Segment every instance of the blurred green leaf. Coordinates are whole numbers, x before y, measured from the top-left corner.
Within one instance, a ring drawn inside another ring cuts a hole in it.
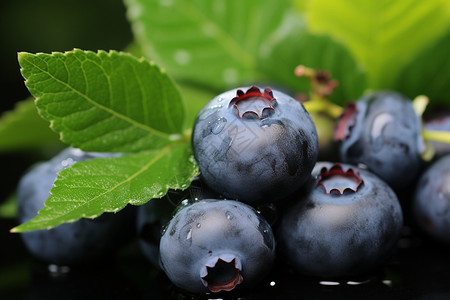
[[[0,269],[0,293],[2,294],[8,290],[21,289],[25,286],[29,286],[31,280],[31,276],[30,267],[29,261],[24,260],[19,262],[14,262],[13,264],[3,265]],[[8,245],[3,244],[3,247],[8,246]]]
[[[421,94],[429,96],[431,105],[442,104],[450,104],[450,62],[449,58],[450,42],[450,28],[449,31],[435,43],[430,45],[419,54],[415,58],[412,62],[402,69],[395,83],[395,88],[408,96],[412,99]]]
[[[355,56],[368,73],[369,85],[373,89],[386,88],[392,88],[401,68],[413,60],[415,56],[447,31],[450,24],[449,1],[445,0],[423,1],[399,0],[395,1],[381,0],[348,0],[334,1],[310,0],[305,14],[309,25],[313,32],[327,34],[343,42]]]
[[[0,204],[0,218],[16,218],[17,216],[18,209],[17,204],[17,196],[14,192],[14,194],[9,196],[4,202]]]
[[[294,75],[294,70],[297,65],[301,64],[314,69],[329,71],[334,79],[338,81],[339,85],[330,96],[330,100],[343,105],[346,101],[358,99],[367,87],[365,74],[359,67],[350,53],[344,47],[327,36],[319,35],[314,35],[301,28],[299,28],[286,35],[275,44],[269,54],[261,65],[265,70],[272,81],[279,85],[290,89],[296,92],[308,93],[309,89],[309,81],[305,78],[299,78]]]
[[[0,152],[8,152],[20,150],[29,150],[41,148],[49,148],[58,147],[64,145],[58,140],[58,135],[51,131],[47,122],[41,118],[37,112],[33,99],[28,99],[17,103],[15,109],[4,113],[0,119]]]
[[[51,123],[51,128],[60,134],[61,140],[73,146],[86,151],[113,152],[129,152],[160,148],[181,137],[184,120],[184,107],[180,94],[169,77],[156,66],[144,60],[139,60],[132,56],[124,53],[100,51],[96,53],[89,51],[75,50],[66,53],[39,54],[19,53],[19,61],[28,89],[35,98],[39,113]]]
[[[184,189],[188,187],[191,181],[198,174],[197,166],[193,158],[190,143],[186,142],[178,144],[171,144],[162,149],[113,158],[102,158],[79,162],[70,167],[59,172],[58,176],[51,191],[51,196],[46,200],[44,208],[40,210],[38,215],[26,223],[12,229],[13,232],[21,232],[54,227],[62,223],[73,222],[81,218],[94,218],[105,212],[118,212],[128,204],[141,205],[154,198],[159,198],[165,195],[169,189]]]
[[[209,89],[191,84],[183,83],[176,84],[183,96],[184,103],[185,101],[186,112],[185,129],[192,129],[194,125],[195,120],[200,110],[210,101],[216,96],[216,93]]]
[[[259,58],[270,45],[269,39],[291,25],[286,22],[286,16],[292,8],[289,0],[274,1],[268,0],[236,0],[220,1],[198,0],[161,0],[157,1],[135,0],[126,0],[128,16],[132,26],[137,41],[141,44],[146,56],[154,60],[164,67],[177,79],[183,79],[219,89],[224,89],[238,85],[251,83],[262,78],[262,74],[257,74]]]

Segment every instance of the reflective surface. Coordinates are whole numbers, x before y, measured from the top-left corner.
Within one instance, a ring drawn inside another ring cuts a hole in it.
[[[0,299],[301,299],[450,299],[450,249],[427,239],[407,227],[403,231],[402,237],[392,258],[382,269],[361,278],[349,278],[338,281],[307,278],[292,273],[289,268],[280,263],[266,280],[249,292],[207,295],[189,295],[178,290],[168,281],[164,274],[151,266],[141,254],[137,242],[134,242],[101,263],[73,268],[44,265],[31,258],[24,248],[19,236],[6,232],[15,224],[14,220],[2,219],[0,223],[1,227],[0,286]]]

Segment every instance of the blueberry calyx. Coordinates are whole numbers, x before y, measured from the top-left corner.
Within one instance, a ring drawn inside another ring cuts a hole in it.
[[[239,118],[242,119],[245,115],[249,113],[257,115],[259,119],[263,119],[265,117],[263,114],[264,110],[268,109],[273,111],[276,104],[276,100],[273,96],[272,90],[268,87],[265,88],[263,94],[258,87],[253,85],[245,93],[239,88],[236,93],[238,95],[230,101],[229,106],[233,106],[237,110]]]
[[[346,105],[346,106],[343,113],[339,119],[336,125],[334,132],[334,140],[337,141],[344,141],[350,134],[351,129],[356,123],[356,116],[358,112],[358,110],[356,104],[357,103],[351,102]]]
[[[325,167],[322,168],[317,178],[316,187],[322,186],[326,194],[341,195],[350,192],[356,193],[358,189],[364,182],[360,176],[358,170],[354,170],[350,168],[344,171],[340,163],[335,163],[328,169]]]
[[[220,257],[216,257],[209,260],[201,271],[201,278],[204,285],[206,287],[212,292],[214,293],[222,291],[230,291],[234,289],[237,285],[243,282],[243,278],[241,272],[242,267],[240,261],[233,255],[223,255]]]

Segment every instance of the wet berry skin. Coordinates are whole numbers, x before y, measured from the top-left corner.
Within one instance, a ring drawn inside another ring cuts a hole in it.
[[[270,225],[251,207],[241,202],[230,200],[222,200],[207,199],[198,201],[179,210],[169,224],[161,239],[160,248],[160,262],[161,266],[173,284],[186,291],[194,293],[229,291],[253,286],[266,276],[267,272],[271,269],[275,254],[275,241]]]
[[[446,155],[433,163],[421,176],[418,182],[414,193],[412,206],[414,219],[424,232],[435,239],[450,246],[450,155]]]
[[[392,189],[375,175],[369,172],[350,165],[325,162],[319,162],[313,170],[311,179],[305,186],[302,192],[294,197],[292,206],[288,208],[281,218],[281,222],[278,229],[278,237],[281,252],[294,269],[301,274],[323,278],[336,278],[349,276],[362,275],[372,270],[382,263],[392,250],[399,236],[403,223],[403,217],[400,205],[396,196]]]
[[[421,155],[425,148],[421,133],[421,120],[414,111],[411,100],[398,93],[391,91],[378,91],[367,95],[354,103],[350,103],[346,108],[336,127],[335,134],[335,139],[340,141],[340,154],[342,162],[355,165],[364,164],[373,172],[389,184],[398,192],[407,187],[417,178],[422,166]]]
[[[219,196],[206,186],[200,177],[196,176],[192,181],[188,189],[184,190],[169,190],[167,194],[161,198],[156,198],[143,205],[137,207],[136,225],[137,229],[139,245],[142,252],[146,259],[156,267],[159,268],[159,247],[162,229],[165,226],[169,223],[175,209],[189,203],[194,200],[199,200],[213,198],[217,199]]]
[[[25,246],[34,257],[43,262],[51,264],[64,265],[71,265],[87,263],[107,257],[113,253],[122,244],[135,234],[133,223],[135,212],[134,207],[128,207],[116,214],[106,213],[94,219],[81,219],[72,223],[65,223],[48,230],[39,230],[21,233],[21,237]],[[72,165],[77,162],[95,158],[108,157],[113,154],[86,152],[73,148],[67,148],[50,160],[36,165],[22,177],[19,182],[17,191],[18,201],[18,212],[19,222],[23,223],[35,217],[40,209],[44,207],[44,203],[50,195],[49,191],[52,187],[58,172]]]
[[[209,186],[218,193],[230,198],[252,204],[277,201],[296,191],[307,179],[313,167],[318,155],[318,141],[316,129],[310,116],[301,103],[284,93],[268,88],[262,90],[255,86],[248,88],[234,89],[218,95],[201,110],[196,120],[192,135],[192,142],[194,154],[199,166],[202,177]]]

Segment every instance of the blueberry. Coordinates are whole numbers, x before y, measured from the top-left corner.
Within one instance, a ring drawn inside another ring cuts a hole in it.
[[[294,197],[294,202],[282,216],[278,231],[280,250],[296,271],[302,274],[324,278],[334,278],[348,276],[361,275],[379,266],[390,253],[397,241],[403,222],[402,211],[396,195],[390,187],[375,175],[366,170],[359,169],[351,165],[325,162],[318,162],[312,173],[312,177],[301,192]]]
[[[136,221],[139,244],[143,254],[154,266],[159,268],[159,247],[162,228],[168,224],[176,207],[183,207],[184,203],[188,204],[192,200],[198,200],[210,198],[217,198],[218,196],[207,187],[203,182],[200,177],[195,177],[187,190],[169,190],[167,194],[161,198],[152,199],[147,203],[138,207]]]
[[[230,291],[236,288],[240,289],[254,285],[262,279],[270,269],[275,255],[275,243],[273,234],[270,226],[251,206],[232,200],[222,200],[204,199],[184,207],[176,213],[163,234],[160,245],[160,263],[162,268],[173,283],[180,288],[189,292],[196,293]]]
[[[340,148],[341,161],[350,164],[364,164],[373,172],[389,184],[397,191],[402,190],[413,182],[419,174],[422,164],[421,155],[425,149],[421,133],[421,120],[414,111],[411,101],[398,93],[390,91],[380,91],[366,95],[355,103],[348,104],[343,115],[337,124],[334,138],[341,141]]]
[[[132,207],[126,208],[117,214],[106,213],[95,219],[81,219],[72,223],[65,223],[48,230],[39,230],[21,233],[21,237],[25,246],[34,257],[43,262],[60,265],[70,265],[90,262],[112,253],[114,249],[127,240],[134,233],[132,221],[134,217],[134,211]],[[84,152],[78,149],[68,148],[47,162],[40,163],[34,167],[22,177],[18,185],[17,193],[18,197],[18,211],[19,221],[23,223],[35,217],[40,209],[44,207],[44,202],[50,195],[49,191],[52,187],[58,172],[70,166],[76,162],[99,157],[107,157],[113,154]]]
[[[192,136],[193,150],[202,176],[206,183],[218,193],[230,198],[246,202],[252,204],[256,203],[277,201],[292,193],[306,181],[313,167],[318,155],[318,139],[314,124],[310,116],[301,103],[289,96],[281,92],[267,88],[262,92],[258,87],[252,86],[244,91],[240,89],[233,89],[217,96],[200,111],[195,123]]]
[[[434,162],[421,176],[419,180],[414,193],[412,206],[414,219],[424,232],[437,240],[450,245],[450,155],[446,155]]]

